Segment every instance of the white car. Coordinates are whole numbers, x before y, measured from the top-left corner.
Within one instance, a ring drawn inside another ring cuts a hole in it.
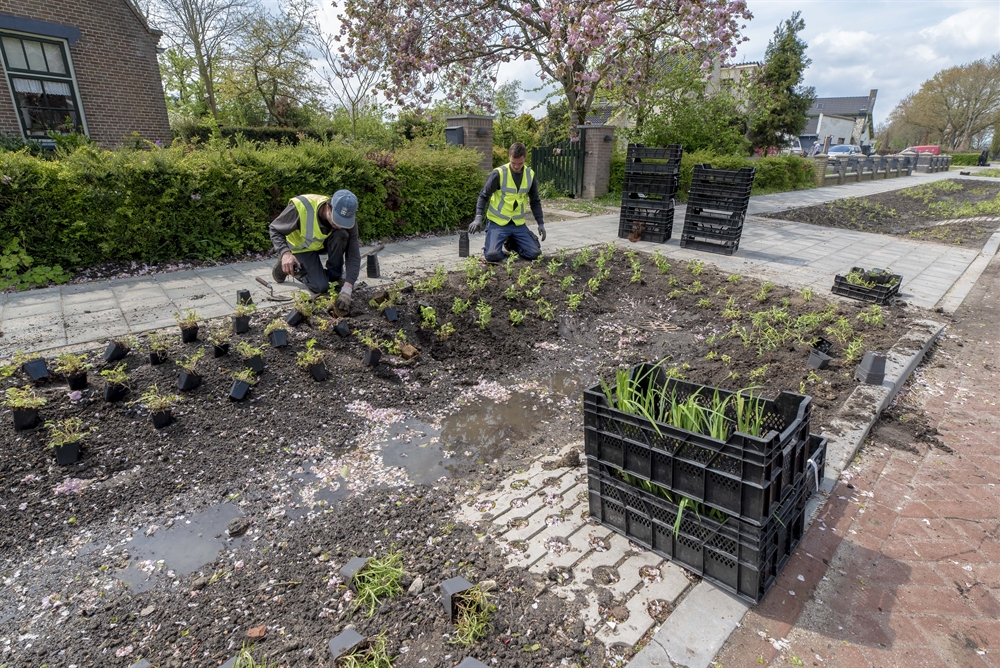
[[[830,159],[836,158],[856,156],[862,156],[863,153],[859,145],[848,145],[844,144],[831,146],[828,152],[828,155]]]

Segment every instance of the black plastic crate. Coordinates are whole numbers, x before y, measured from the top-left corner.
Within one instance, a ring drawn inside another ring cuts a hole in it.
[[[731,225],[724,223],[707,223],[703,221],[693,220],[686,215],[681,238],[697,239],[724,242],[738,242],[741,237],[743,229],[742,225]]]
[[[689,193],[687,207],[696,213],[700,210],[710,210],[734,213],[745,214],[748,207],[749,197],[722,196],[720,195],[707,195],[695,193]]]
[[[674,198],[679,188],[679,174],[650,174],[634,173],[626,175],[623,185],[623,199],[632,194],[636,194],[660,196],[666,198]]]
[[[640,160],[632,160],[626,159],[625,169],[626,179],[629,175],[638,174],[649,174],[670,175],[679,174],[680,168],[680,163],[668,162],[644,162]]]
[[[703,164],[699,165],[695,165],[693,171],[692,183],[721,184],[752,184],[755,174],[755,168],[751,167],[745,167],[738,170],[733,170],[715,169],[709,164]]]
[[[892,285],[887,283],[877,284],[871,288],[848,283],[846,276],[837,274],[835,279],[832,293],[853,299],[883,305],[898,294],[902,280],[902,276],[897,274],[890,275],[889,281],[895,281]],[[854,267],[851,272],[863,272],[866,276],[870,276],[865,270]],[[872,276],[865,280],[873,280]],[[876,280],[884,280],[880,277]]]
[[[644,241],[656,243],[663,243],[671,238],[673,228],[674,208],[671,199],[662,206],[652,206],[645,202],[640,206],[633,206],[623,205],[620,216],[618,236],[623,239],[628,239],[632,241]]]
[[[734,241],[724,242],[707,241],[690,238],[680,238],[679,247],[688,249],[727,255],[733,255],[739,248],[739,239]]]
[[[683,155],[683,146],[678,144],[673,144],[666,147],[647,147],[642,144],[628,144],[626,154],[627,158],[650,159],[661,159],[675,161],[680,161]]]
[[[590,514],[602,524],[664,557],[672,560],[710,581],[752,603],[760,602],[804,533],[804,510],[809,487],[801,483],[789,496],[766,525],[761,527],[730,518],[721,523],[688,507],[682,513],[678,522],[679,507],[667,499],[628,484],[601,465],[588,466],[588,490]]]

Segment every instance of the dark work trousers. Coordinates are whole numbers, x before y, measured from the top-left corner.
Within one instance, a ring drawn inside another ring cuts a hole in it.
[[[328,291],[331,283],[336,283],[342,280],[345,253],[350,235],[347,230],[338,229],[325,239],[323,251],[310,251],[294,254],[295,259],[304,267],[304,274],[296,276],[297,280],[314,293],[324,293]],[[321,260],[321,254],[326,254],[327,258],[325,268]]]
[[[501,226],[492,221],[488,221],[485,236],[484,257],[487,262],[502,262],[505,256],[503,250],[505,242],[510,238],[513,246],[512,250],[518,253],[525,260],[535,260],[541,253],[540,242],[535,234],[525,225],[515,225],[513,221]]]

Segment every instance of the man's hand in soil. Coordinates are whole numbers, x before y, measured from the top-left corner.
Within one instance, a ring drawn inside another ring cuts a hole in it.
[[[546,232],[543,224],[539,223],[537,226],[538,232],[538,236],[540,241],[546,241]]]
[[[468,233],[473,234],[479,232],[482,228],[482,216],[476,216],[473,221],[468,228]]]
[[[297,267],[301,267],[301,265],[291,252],[287,251],[282,256],[281,265],[282,271],[287,275],[295,275]]]
[[[340,313],[344,314],[345,316],[349,314],[352,297],[352,286],[346,284],[342,287],[335,304],[335,309]]]

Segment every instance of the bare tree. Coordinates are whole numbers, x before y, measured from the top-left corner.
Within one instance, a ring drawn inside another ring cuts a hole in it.
[[[382,62],[367,61],[365,65],[358,65],[355,59],[344,57],[345,47],[337,44],[339,38],[331,34],[324,34],[318,25],[314,29],[314,45],[321,55],[326,65],[318,72],[334,100],[347,111],[352,125],[352,135],[357,139],[357,125],[359,117],[374,105],[374,92],[380,80],[382,71]]]
[[[255,5],[253,0],[159,0],[157,23],[165,32],[169,39],[179,46],[187,46],[195,60],[203,85],[207,105],[214,118],[218,116],[215,91],[216,71],[218,64],[231,40],[244,26],[246,16]]]

